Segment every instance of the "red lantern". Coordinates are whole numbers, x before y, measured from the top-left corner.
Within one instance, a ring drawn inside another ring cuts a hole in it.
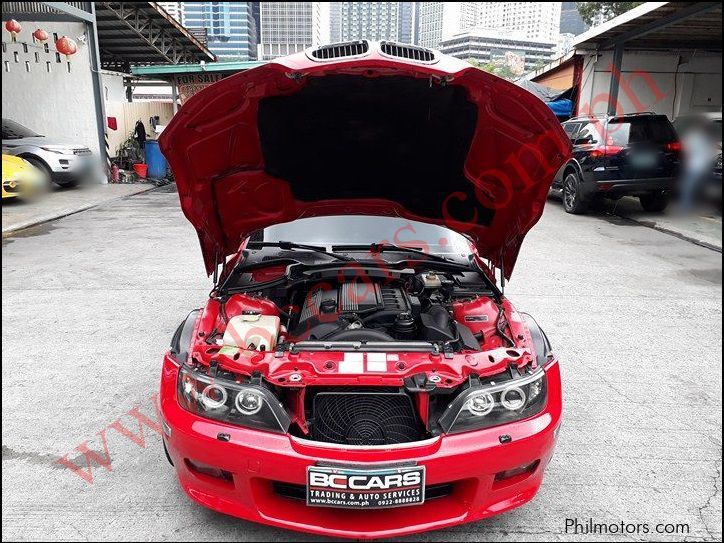
[[[7,31],[11,33],[11,37],[13,42],[17,41],[16,40],[16,35],[21,32],[22,27],[17,20],[11,19],[5,23],[5,27]]]
[[[48,33],[44,30],[39,28],[34,31],[32,35],[34,39],[41,43],[45,43],[49,38],[49,37]]]
[[[70,56],[77,52],[77,45],[74,40],[66,36],[63,36],[56,41],[55,45],[58,52],[66,55],[66,59],[70,60]]]

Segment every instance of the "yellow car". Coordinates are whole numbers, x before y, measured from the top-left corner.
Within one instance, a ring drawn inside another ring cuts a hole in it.
[[[27,161],[17,156],[2,154],[2,199],[18,197],[31,196],[41,190],[43,185],[43,173]]]

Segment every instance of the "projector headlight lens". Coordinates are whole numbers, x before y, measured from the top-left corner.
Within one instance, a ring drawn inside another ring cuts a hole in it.
[[[203,389],[201,397],[201,402],[203,407],[208,410],[212,410],[221,408],[225,406],[228,395],[226,389],[219,385],[215,384],[210,384]]]
[[[257,414],[263,406],[263,398],[256,392],[250,390],[246,390],[238,393],[236,397],[235,404],[237,410],[244,415],[249,416]]]
[[[511,411],[516,411],[525,406],[526,400],[526,395],[522,388],[514,386],[504,390],[501,394],[501,403],[503,407]]]
[[[472,396],[468,401],[467,408],[471,414],[481,417],[489,414],[495,408],[495,402],[492,396],[487,393],[479,393]]]

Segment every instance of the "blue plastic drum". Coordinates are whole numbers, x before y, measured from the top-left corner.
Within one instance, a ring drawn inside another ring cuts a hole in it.
[[[162,153],[156,140],[147,140],[145,143],[146,162],[148,166],[148,177],[155,178],[165,178],[167,174],[168,165],[166,160]]]

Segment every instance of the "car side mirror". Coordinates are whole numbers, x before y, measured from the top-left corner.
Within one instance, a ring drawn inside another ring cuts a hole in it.
[[[589,144],[593,143],[593,139],[590,135],[582,138],[574,138],[572,143],[575,145],[580,145]]]

